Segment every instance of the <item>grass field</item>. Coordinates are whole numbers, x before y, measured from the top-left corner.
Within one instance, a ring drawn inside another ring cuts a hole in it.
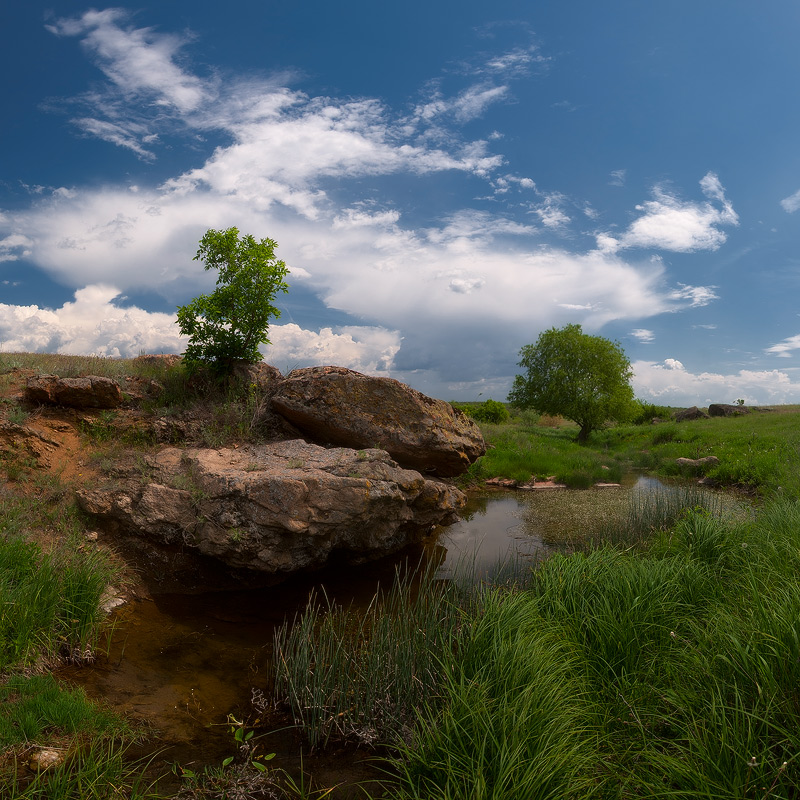
[[[476,480],[500,476],[522,481],[553,476],[573,487],[582,488],[596,481],[613,480],[630,468],[640,469],[663,476],[693,478],[704,476],[720,485],[739,488],[765,496],[779,491],[792,496],[800,496],[800,407],[784,406],[734,417],[637,425],[617,425],[592,434],[587,445],[579,445],[575,440],[577,426],[562,420],[544,419],[530,412],[514,412],[509,421],[500,425],[480,424],[491,449],[471,468],[470,477]],[[701,468],[681,467],[675,462],[679,458],[697,459],[716,455],[720,464]]]

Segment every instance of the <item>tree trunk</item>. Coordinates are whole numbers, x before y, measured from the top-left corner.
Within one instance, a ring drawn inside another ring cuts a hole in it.
[[[581,444],[585,444],[586,443],[591,432],[593,428],[588,424],[581,424],[579,432],[577,436],[577,442]]]

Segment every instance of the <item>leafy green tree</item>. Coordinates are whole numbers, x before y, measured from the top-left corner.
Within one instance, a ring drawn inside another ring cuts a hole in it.
[[[260,360],[259,344],[270,344],[267,336],[270,319],[280,317],[280,310],[273,305],[277,292],[287,292],[289,287],[285,280],[288,270],[284,262],[276,259],[274,253],[277,243],[270,239],[255,240],[251,235],[240,236],[237,228],[233,227],[223,231],[209,229],[201,240],[194,260],[203,260],[205,270],[215,269],[219,271],[216,288],[211,294],[198,296],[188,304],[178,308],[177,318],[181,334],[189,336],[189,343],[184,355],[184,362],[191,372],[205,366],[217,374],[228,373],[236,361],[256,362]]]
[[[634,397],[630,382],[632,371],[630,363],[619,344],[602,337],[584,334],[580,325],[571,324],[560,329],[552,328],[542,333],[535,344],[524,346],[520,351],[521,360],[517,363],[527,370],[527,375],[517,375],[508,399],[514,406],[533,409],[539,413],[560,415],[577,423],[580,427],[578,441],[585,442],[592,431],[601,427],[608,421],[624,421],[630,417],[634,408]]]

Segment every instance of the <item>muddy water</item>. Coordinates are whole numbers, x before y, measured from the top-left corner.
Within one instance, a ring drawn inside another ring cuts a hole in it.
[[[252,691],[266,688],[272,638],[275,628],[306,606],[310,590],[324,586],[329,597],[340,603],[366,606],[379,585],[390,585],[396,570],[423,557],[421,550],[358,568],[332,570],[267,589],[209,593],[201,596],[161,595],[148,600],[133,601],[115,612],[107,656],[91,667],[63,670],[62,678],[82,685],[89,695],[150,726],[156,734],[136,754],[151,754],[156,749],[159,772],[176,763],[195,769],[208,764],[217,765],[236,751],[226,724],[227,714],[253,721]],[[330,784],[355,782],[374,777],[375,769],[364,763],[370,754],[349,753],[343,760],[337,752],[314,758],[302,753],[301,742],[288,719],[274,712],[268,713],[267,725],[275,731],[262,740],[263,752],[277,752],[272,764],[298,774],[301,765],[317,779]]]
[[[199,766],[219,763],[234,750],[225,722],[228,714],[252,719],[251,691],[265,687],[273,630],[285,620],[304,608],[311,588],[324,586],[328,596],[340,603],[367,604],[379,584],[389,585],[401,563],[416,563],[421,557],[438,561],[440,577],[447,578],[463,560],[484,574],[509,557],[532,562],[564,546],[563,525],[579,525],[583,514],[595,519],[601,508],[618,509],[632,491],[649,491],[662,486],[652,479],[630,479],[626,489],[560,490],[476,495],[472,498],[459,523],[441,530],[420,550],[358,568],[339,568],[263,590],[211,593],[200,596],[160,595],[151,600],[132,602],[116,612],[108,656],[90,668],[67,671],[64,677],[82,684],[90,695],[153,726],[159,732],[153,741],[161,749],[160,762]],[[319,780],[334,783],[362,780],[371,775],[358,754],[333,754],[313,761],[305,756],[305,767]],[[276,731],[264,743],[277,754],[274,764],[296,772],[301,755],[300,739],[278,715],[268,721]]]

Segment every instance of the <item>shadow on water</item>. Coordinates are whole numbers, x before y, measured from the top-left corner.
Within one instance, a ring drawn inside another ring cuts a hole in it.
[[[256,715],[252,702],[252,691],[266,690],[274,630],[306,606],[311,590],[324,587],[327,596],[339,604],[366,607],[379,586],[390,586],[397,570],[418,562],[424,554],[419,550],[364,566],[333,569],[297,578],[267,589],[186,595],[166,594],[129,603],[115,612],[107,655],[90,667],[62,669],[61,677],[82,686],[88,694],[154,730],[147,743],[133,752],[148,755],[158,750],[157,761],[163,765],[178,764],[195,769],[208,765],[218,765],[236,749],[226,723],[228,714],[253,722]],[[277,753],[272,765],[298,775],[302,763],[318,783],[352,783],[374,777],[375,769],[364,763],[370,755],[331,753],[312,758],[302,754],[302,741],[285,715],[271,711],[258,715],[273,732],[264,737],[261,751]]]
[[[340,604],[366,607],[379,585],[388,587],[403,564],[416,565],[422,557],[440,563],[438,576],[446,580],[464,563],[478,575],[491,574],[500,562],[511,560],[530,564],[552,552],[567,549],[565,537],[583,526],[594,525],[605,514],[612,516],[637,493],[669,491],[659,480],[641,477],[628,480],[622,489],[552,490],[476,494],[456,524],[438,530],[424,548],[360,567],[342,567],[295,579],[268,589],[188,595],[164,595],[127,604],[116,613],[107,656],[90,668],[65,670],[62,676],[83,686],[89,695],[152,726],[157,732],[147,748],[160,750],[159,760],[193,767],[219,763],[235,750],[226,725],[227,714],[253,719],[252,692],[267,689],[273,632],[286,619],[305,609],[311,589],[323,587],[328,597]],[[305,767],[323,785],[361,781],[375,775],[374,767],[364,766],[370,754],[347,753],[305,758]],[[275,731],[263,742],[267,750],[278,753],[272,764],[296,773],[300,767],[301,739],[278,712],[268,712],[267,724]]]

